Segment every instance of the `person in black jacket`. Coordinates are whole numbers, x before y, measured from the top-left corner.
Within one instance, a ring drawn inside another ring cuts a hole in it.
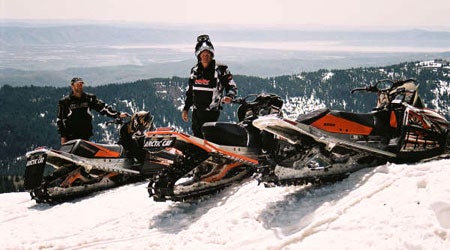
[[[186,94],[185,104],[182,113],[182,119],[186,122],[189,120],[188,113],[191,106],[193,106],[192,121],[192,125],[193,135],[197,137],[203,137],[201,130],[202,125],[206,122],[213,122],[218,120],[220,113],[221,103],[230,103],[237,94],[237,87],[227,66],[222,64],[217,63],[214,59],[214,48],[210,40],[208,35],[202,35],[197,38],[197,43],[195,48],[195,52],[198,62],[191,70],[188,87]]]
[[[91,108],[102,114],[113,118],[122,117],[126,117],[128,113],[120,113],[109,106],[99,99],[94,94],[86,93],[83,90],[84,80],[81,78],[76,77],[71,80],[71,86],[72,92],[68,95],[59,100],[58,106],[57,121],[58,132],[61,137],[61,144],[74,139],[81,139],[88,140],[92,135],[92,119]]]

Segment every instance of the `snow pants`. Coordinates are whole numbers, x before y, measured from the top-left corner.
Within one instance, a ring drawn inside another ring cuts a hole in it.
[[[194,109],[192,115],[192,127],[193,135],[200,138],[204,138],[201,129],[202,125],[207,122],[214,122],[218,120],[220,113],[220,111],[211,111],[196,109]]]

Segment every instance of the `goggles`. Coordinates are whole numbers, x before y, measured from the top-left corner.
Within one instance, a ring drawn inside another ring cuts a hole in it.
[[[197,41],[198,43],[208,41],[210,40],[208,35],[201,35],[197,37]]]

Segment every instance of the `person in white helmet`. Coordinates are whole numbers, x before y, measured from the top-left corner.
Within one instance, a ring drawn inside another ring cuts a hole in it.
[[[198,60],[197,64],[191,69],[188,88],[186,94],[185,104],[182,113],[182,118],[185,122],[189,121],[188,114],[190,107],[193,106],[192,119],[192,127],[193,135],[197,137],[203,138],[201,130],[202,125],[206,122],[213,122],[218,120],[220,113],[221,103],[230,103],[237,94],[237,87],[229,70],[227,65],[217,63],[214,59],[214,48],[210,40],[208,35],[202,35],[197,37],[197,43],[195,47],[195,55]]]

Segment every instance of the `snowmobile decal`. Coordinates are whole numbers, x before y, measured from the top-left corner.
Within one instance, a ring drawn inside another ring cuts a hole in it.
[[[108,158],[106,157],[116,158],[120,156],[120,152],[113,151],[99,145],[90,142],[86,142],[89,144],[94,147],[98,150],[95,154],[95,157],[99,157],[99,158],[103,157]]]
[[[36,154],[27,156],[27,161],[26,165],[24,187],[27,189],[31,189],[37,187],[41,184],[42,178],[46,164],[47,154],[38,153]]]
[[[144,148],[155,148],[170,147],[173,145],[176,139],[173,137],[169,137],[171,138],[162,138],[159,140],[148,140],[148,139],[145,141]]]
[[[244,164],[237,162],[233,162],[235,163],[227,164],[216,171],[213,169],[208,175],[203,177],[205,182],[213,182],[218,181],[224,177],[230,170],[238,166],[240,166]]]
[[[44,163],[45,165],[45,155],[37,155],[37,157],[36,158],[32,158],[28,160],[27,161],[26,166],[39,165]]]
[[[239,154],[233,153],[239,149],[235,147],[228,148],[228,150],[224,150],[220,148],[217,144],[212,143],[206,140],[191,136],[175,131],[156,131],[154,132],[147,132],[146,145],[150,145],[149,148],[151,148],[155,145],[159,144],[163,144],[162,142],[166,141],[165,145],[161,145],[161,147],[171,147],[176,140],[180,140],[189,143],[198,147],[204,150],[209,153],[219,153],[225,155],[251,163],[255,164],[259,161]],[[155,135],[164,136],[168,137],[155,137]],[[160,147],[154,146],[158,148]],[[169,138],[171,139],[164,139]]]
[[[186,134],[180,132],[174,131],[156,131],[152,132],[147,132],[146,136],[147,136],[146,140],[147,142],[145,143],[154,144],[147,141],[160,141],[165,139],[163,138],[167,138],[169,137],[174,140],[176,140],[175,138],[179,139],[177,140],[187,141],[209,152],[211,150],[207,147],[205,146],[200,142],[202,141],[200,138],[192,137]],[[162,138],[161,140],[161,136],[163,136]],[[158,135],[159,137],[155,136]]]
[[[372,132],[372,127],[366,126],[359,123],[338,117],[331,114],[328,114],[311,124],[313,126],[320,129],[331,132],[335,133],[352,134],[364,135],[368,135]]]

